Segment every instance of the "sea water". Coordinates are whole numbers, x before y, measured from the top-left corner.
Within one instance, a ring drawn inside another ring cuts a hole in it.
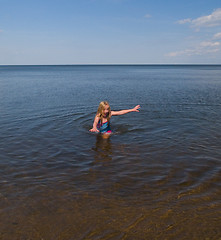
[[[136,239],[221,239],[220,222],[221,200],[221,65],[69,65],[67,66],[0,66],[0,239],[6,240],[15,239]],[[108,139],[104,139],[98,134],[89,132],[99,103],[104,100],[109,101],[112,110],[128,109],[140,104],[140,112],[135,112],[120,116],[113,116],[111,120],[112,136]]]

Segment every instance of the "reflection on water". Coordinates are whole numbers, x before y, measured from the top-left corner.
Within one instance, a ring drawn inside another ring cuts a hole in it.
[[[94,156],[95,162],[104,161],[111,161],[112,159],[112,149],[111,138],[104,139],[101,134],[97,134],[96,140],[96,144],[94,148],[92,149],[95,151],[95,155]]]
[[[0,145],[0,240],[30,239],[65,240],[95,240],[102,239],[107,240],[124,239],[129,240],[160,239],[210,239],[217,240],[221,239],[220,223],[221,207],[221,95],[220,66],[215,67],[131,66],[78,66],[20,67],[8,67],[1,72],[0,81],[1,92]],[[111,118],[111,124],[113,133],[109,139],[103,139],[101,135],[89,132],[97,106],[104,96],[108,98],[114,110],[141,104],[142,108],[139,114],[132,114]]]

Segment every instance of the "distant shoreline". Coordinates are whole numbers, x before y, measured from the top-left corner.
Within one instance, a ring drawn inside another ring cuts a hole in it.
[[[221,66],[221,64],[6,64],[4,65],[0,65],[0,67],[11,66]]]

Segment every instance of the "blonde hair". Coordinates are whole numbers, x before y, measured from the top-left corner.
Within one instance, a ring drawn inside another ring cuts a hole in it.
[[[109,111],[107,116],[107,120],[109,123],[111,115],[111,111],[109,103],[107,101],[103,101],[101,102],[100,103],[97,111],[97,115],[100,119],[102,124],[103,120],[103,111],[105,108],[105,106],[109,106]]]

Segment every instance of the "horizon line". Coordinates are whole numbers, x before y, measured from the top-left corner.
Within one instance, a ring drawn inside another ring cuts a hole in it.
[[[133,65],[142,66],[185,66],[189,65],[202,66],[209,66],[207,65],[216,66],[221,66],[221,64],[216,63],[212,64],[214,63],[76,63],[74,64],[0,64],[0,66],[135,66]]]

